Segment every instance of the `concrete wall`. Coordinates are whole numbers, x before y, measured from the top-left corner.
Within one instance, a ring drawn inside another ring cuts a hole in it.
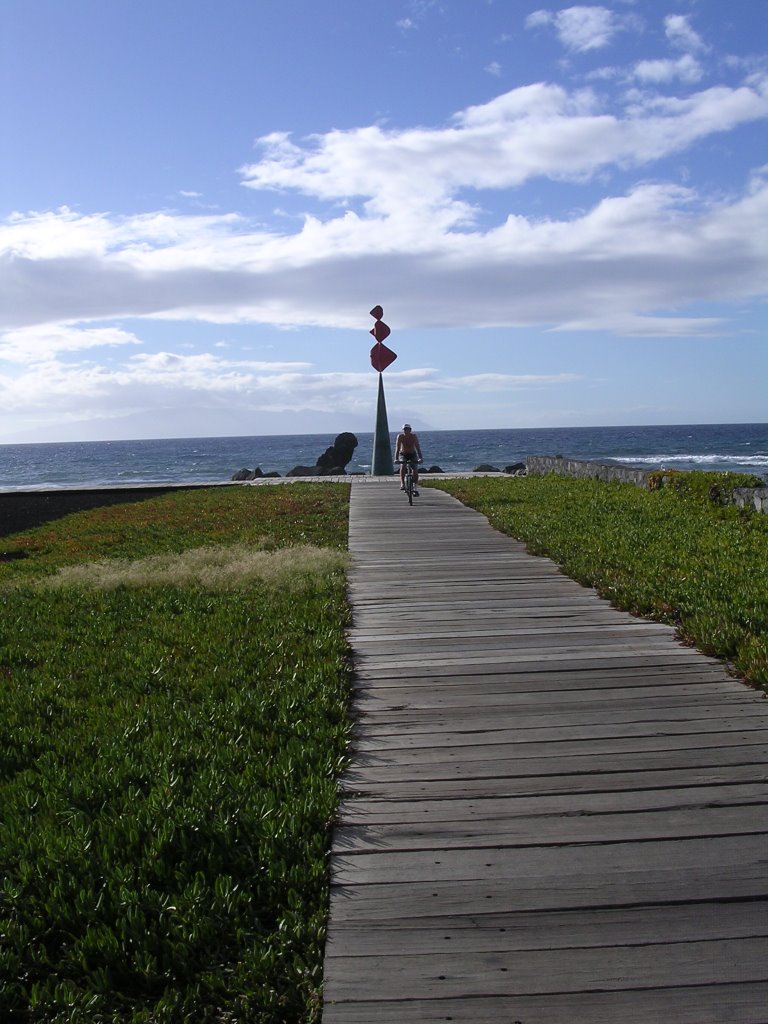
[[[528,475],[544,475],[551,473],[578,478],[628,483],[647,488],[650,476],[659,470],[640,470],[593,462],[567,459],[553,456],[530,456],[526,463]],[[740,507],[752,507],[762,512],[768,512],[768,486],[758,488],[738,488],[733,491],[732,502]],[[671,477],[662,477],[662,485],[668,481]]]
[[[95,488],[28,491],[0,492],[0,537],[25,530],[62,517],[70,513],[103,506],[141,501],[156,497],[175,490],[189,490],[211,485],[169,485],[165,486],[143,486],[115,488]]]
[[[532,456],[527,458],[526,465],[528,475],[545,475],[549,473],[584,479],[596,479],[604,481],[615,481],[634,484],[646,488],[651,471],[633,469],[594,462],[568,459],[557,456]]]
[[[733,502],[740,507],[747,507],[752,506],[761,512],[768,513],[768,487],[760,488],[738,488],[733,491]]]

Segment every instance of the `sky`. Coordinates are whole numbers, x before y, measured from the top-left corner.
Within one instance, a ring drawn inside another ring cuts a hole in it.
[[[372,308],[381,304],[397,359],[383,374],[391,427],[406,419],[422,430],[768,421],[768,0],[618,0],[569,6],[537,0],[0,0],[0,443],[369,431],[374,427],[378,375],[370,364]]]

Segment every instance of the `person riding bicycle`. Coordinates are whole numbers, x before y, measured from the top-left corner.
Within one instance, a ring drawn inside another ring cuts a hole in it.
[[[400,476],[401,482],[401,490],[405,490],[405,474],[407,462],[411,462],[413,468],[414,494],[418,495],[416,488],[418,481],[418,462],[422,461],[422,454],[417,434],[413,432],[410,424],[405,423],[397,437],[395,453],[395,462],[401,462]]]

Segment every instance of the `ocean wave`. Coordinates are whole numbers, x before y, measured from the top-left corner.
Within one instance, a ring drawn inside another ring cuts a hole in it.
[[[700,465],[710,465],[737,464],[741,466],[768,467],[768,455],[697,454],[661,454],[649,456],[612,456],[610,461],[628,464],[666,465],[673,463],[682,463]]]

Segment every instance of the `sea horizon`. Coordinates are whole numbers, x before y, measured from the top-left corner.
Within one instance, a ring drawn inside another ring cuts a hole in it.
[[[295,434],[230,435],[95,441],[37,441],[0,444],[0,491],[140,485],[227,482],[241,469],[285,474],[296,465],[313,465],[342,431]],[[535,455],[553,455],[589,461],[605,461],[638,468],[697,469],[752,473],[765,479],[768,469],[768,424],[671,424],[599,427],[494,428],[477,430],[446,430],[418,429],[426,467],[438,466],[445,472],[467,472],[484,463],[502,470]],[[350,473],[370,472],[373,431],[357,432],[358,445],[346,470]],[[398,427],[390,430],[393,447]]]

